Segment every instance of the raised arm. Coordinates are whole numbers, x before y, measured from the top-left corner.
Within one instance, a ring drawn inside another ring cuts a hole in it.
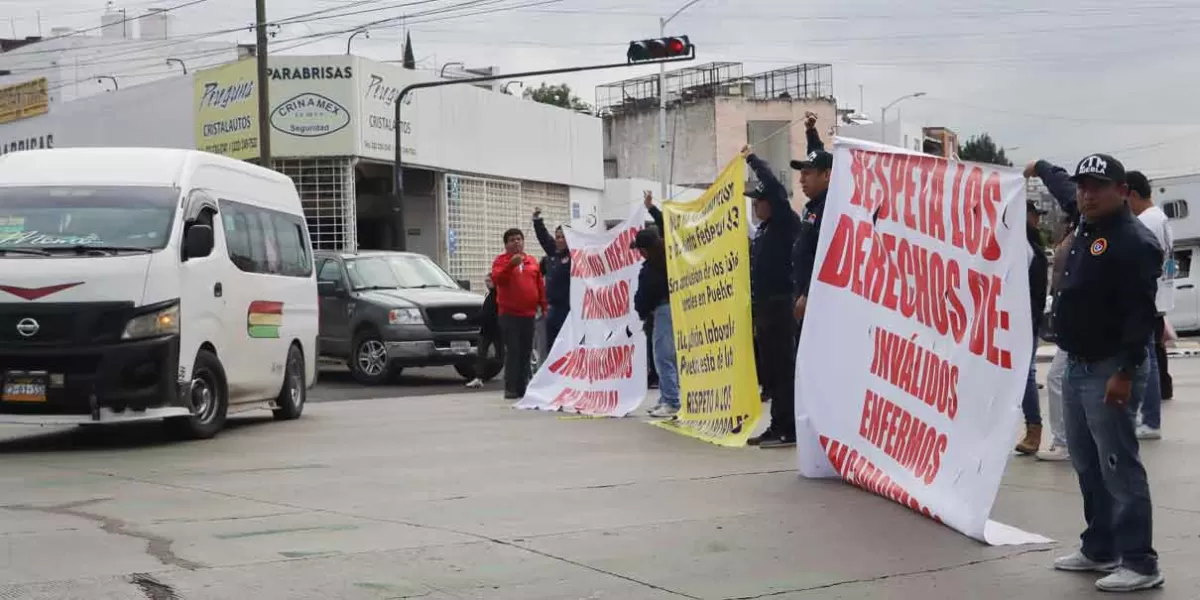
[[[784,215],[792,211],[787,190],[772,171],[768,163],[754,155],[749,145],[743,147],[742,152],[748,165],[755,174],[758,181],[762,184],[763,196],[770,203],[773,215]]]
[[[1026,177],[1038,176],[1065,213],[1069,215],[1078,215],[1075,184],[1069,180],[1069,175],[1066,170],[1045,160],[1039,160],[1026,167],[1025,173]]]
[[[555,240],[548,230],[541,215],[541,211],[538,207],[533,214],[533,224],[536,238],[547,256],[551,256],[556,254],[557,249]]]

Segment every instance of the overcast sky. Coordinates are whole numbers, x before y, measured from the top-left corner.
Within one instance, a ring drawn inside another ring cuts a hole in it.
[[[908,3],[879,0],[700,0],[668,25],[668,34],[688,34],[699,49],[697,63],[736,60],[750,74],[804,62],[832,63],[839,106],[858,108],[862,85],[866,113],[877,120],[881,106],[904,94],[923,91],[928,97],[906,101],[888,113],[919,125],[949,126],[964,138],[987,131],[1018,163],[1044,157],[1069,166],[1089,152],[1112,152],[1129,167],[1155,175],[1200,172],[1200,117],[1194,109],[1200,89],[1195,66],[1200,63],[1200,0],[1145,0],[1144,4],[1106,0],[1018,0],[965,2],[918,0]],[[359,14],[286,25],[275,35],[276,46],[292,54],[344,53],[348,34],[314,37],[369,22],[427,11],[453,10],[390,21],[353,40],[354,53],[383,60],[400,59],[403,31],[412,33],[417,60],[430,68],[454,61],[515,71],[623,60],[628,40],[658,36],[658,18],[678,10],[684,0],[267,0],[269,20],[329,9]],[[37,34],[37,11],[45,33],[53,26],[96,26],[105,3],[100,0],[0,0],[0,27],[8,25],[20,36]],[[200,0],[200,4],[176,10],[178,32],[200,34],[246,25],[254,20],[254,0]],[[567,82],[587,102],[595,102],[595,85],[655,72],[656,66],[554,78],[550,83]],[[133,1],[115,4],[137,15],[147,8],[176,6],[189,0]],[[253,42],[252,32],[215,37]]]

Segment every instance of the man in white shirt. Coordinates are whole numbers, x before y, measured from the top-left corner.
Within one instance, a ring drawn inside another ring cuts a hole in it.
[[[1149,342],[1148,355],[1151,371],[1148,380],[1143,402],[1140,408],[1141,422],[1137,429],[1138,439],[1161,439],[1161,401],[1171,396],[1171,387],[1163,341],[1166,314],[1174,307],[1174,294],[1173,237],[1167,215],[1151,201],[1152,189],[1146,176],[1138,171],[1132,171],[1127,174],[1129,190],[1128,204],[1141,223],[1151,231],[1162,249],[1164,257],[1163,274],[1159,280],[1156,302],[1158,314],[1158,323],[1153,340]],[[1136,412],[1140,407],[1134,406]]]

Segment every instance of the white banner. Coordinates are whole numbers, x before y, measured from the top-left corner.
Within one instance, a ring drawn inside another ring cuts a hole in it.
[[[796,414],[800,471],[805,477],[835,477],[896,502],[978,540],[994,545],[1049,542],[1045,538],[992,522],[988,518],[1022,419],[1020,405],[1034,348],[1029,298],[1024,179],[1016,169],[950,160],[842,138],[835,140],[835,160],[798,355]]]
[[[572,259],[571,278],[571,311],[552,349],[527,388],[526,395],[516,404],[516,408],[558,411],[599,416],[622,417],[638,408],[647,394],[647,342],[640,319],[632,307],[643,258],[629,246],[649,218],[645,207],[638,205],[624,223],[608,231],[580,231],[564,228]]]

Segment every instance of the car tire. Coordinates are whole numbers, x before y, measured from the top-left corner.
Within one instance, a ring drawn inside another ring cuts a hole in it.
[[[299,346],[293,344],[289,350],[284,370],[284,380],[273,413],[275,420],[295,420],[301,416],[307,399],[307,387],[305,362],[303,353]]]
[[[184,439],[210,439],[222,430],[226,422],[228,409],[228,390],[226,376],[222,365],[216,355],[203,349],[198,352],[192,372],[192,383],[190,391],[189,404],[193,411],[193,416],[166,419],[165,425],[173,437]]]
[[[372,330],[362,330],[353,337],[351,357],[348,362],[352,377],[362,385],[376,386],[386,383],[393,373],[388,364],[386,349],[379,334]]]

